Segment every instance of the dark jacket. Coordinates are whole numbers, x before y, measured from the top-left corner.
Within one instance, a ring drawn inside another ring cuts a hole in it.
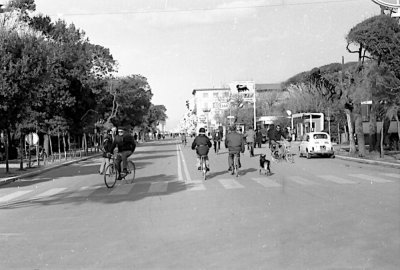
[[[113,150],[112,146],[113,144],[112,136],[111,135],[107,135],[103,141],[103,147],[102,149],[103,153],[103,157],[108,157],[108,154],[112,154]]]
[[[262,142],[263,136],[261,132],[259,131],[257,131],[256,134],[256,141],[257,143],[261,143]]]
[[[191,146],[192,150],[195,150],[196,148],[196,153],[199,155],[208,155],[209,149],[212,145],[211,141],[210,140],[206,135],[202,134],[201,134],[197,136],[196,136]]]
[[[123,136],[117,135],[115,136],[114,141],[112,147],[113,151],[114,150],[116,146],[118,150],[120,152],[126,151],[130,151],[134,152],[136,147],[136,143],[133,136],[131,134],[127,133],[126,132]]]
[[[221,141],[222,139],[222,133],[218,131],[218,132],[213,133],[212,139],[215,141]]]
[[[229,149],[229,153],[237,153],[242,152],[243,154],[245,150],[244,139],[242,135],[234,131],[235,132],[231,132],[226,135],[225,143],[225,147]]]

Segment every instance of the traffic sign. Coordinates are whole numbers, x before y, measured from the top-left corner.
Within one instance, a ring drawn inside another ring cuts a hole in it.
[[[26,143],[28,143],[30,145],[36,145],[39,141],[39,137],[37,133],[30,133],[27,135],[25,135],[25,139]]]

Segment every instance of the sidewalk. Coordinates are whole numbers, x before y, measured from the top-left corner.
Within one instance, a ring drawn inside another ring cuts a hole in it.
[[[335,148],[335,154],[336,158],[362,163],[377,165],[388,167],[396,168],[400,168],[400,151],[394,152],[396,151],[390,152],[385,154],[383,158],[382,158],[376,153],[372,154],[367,151],[366,156],[361,158],[362,157],[353,157],[349,155],[349,146],[347,145],[336,145]]]
[[[28,169],[27,165],[27,161],[25,159],[23,164],[24,168],[23,170],[20,170],[20,160],[15,160],[9,161],[9,171],[10,172],[6,173],[6,165],[4,161],[0,163],[0,186],[13,182],[21,178],[29,177],[37,175],[50,170],[75,163],[92,158],[102,156],[101,152],[90,152],[84,156],[68,157],[66,161],[64,157],[60,160],[57,159],[53,162],[49,161],[45,164],[41,160],[40,166],[34,165]]]

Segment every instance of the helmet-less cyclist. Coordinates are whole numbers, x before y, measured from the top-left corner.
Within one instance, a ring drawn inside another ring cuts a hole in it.
[[[199,135],[195,137],[195,138],[191,146],[192,150],[196,150],[197,158],[197,167],[199,171],[201,169],[200,162],[200,157],[202,156],[206,156],[205,160],[207,169],[209,172],[209,165],[208,154],[210,147],[211,149],[212,144],[210,140],[206,135],[205,132],[205,128],[200,128],[199,131]]]
[[[122,171],[125,175],[127,172],[127,160],[129,156],[131,156],[134,151],[135,151],[136,145],[133,135],[129,134],[125,129],[120,128],[119,130],[118,128],[118,134],[114,137],[114,141],[112,145],[112,153],[117,146],[118,154],[116,158],[116,166],[118,173],[118,180],[122,180],[121,173],[121,161],[122,163]]]

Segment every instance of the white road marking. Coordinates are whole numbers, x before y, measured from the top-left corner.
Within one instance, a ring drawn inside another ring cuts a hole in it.
[[[206,189],[202,181],[200,180],[196,181],[191,181],[191,182],[186,184],[187,191],[188,190],[192,191],[196,191],[205,190]]]
[[[52,196],[57,194],[67,189],[68,188],[54,188],[49,190],[48,190],[45,192],[39,194],[33,197],[32,200],[39,199]]]
[[[14,199],[24,195],[28,193],[32,192],[32,190],[23,190],[25,191],[20,190],[22,191],[17,191],[10,194],[6,195],[2,197],[0,197],[0,203],[7,202]]]
[[[179,150],[178,152],[181,156],[181,158],[185,174],[186,178],[186,182],[191,184],[192,180],[189,173],[185,159],[183,154],[181,150],[181,146],[179,145],[178,144]]]
[[[399,179],[400,179],[400,174],[388,173],[383,173],[383,175],[394,178]]]
[[[250,178],[254,181],[267,188],[281,187],[281,184],[278,183],[267,178]]]
[[[382,178],[375,176],[368,175],[362,174],[349,174],[349,176],[357,178],[364,180],[370,181],[372,185],[373,181],[375,183],[390,183],[394,182],[383,178]]]
[[[339,184],[356,184],[358,183],[347,179],[346,179],[331,175],[319,175],[317,176],[325,180],[333,182]]]
[[[183,181],[182,171],[181,167],[180,154],[179,155],[180,150],[178,145],[176,145],[177,155],[177,165],[178,175],[178,179],[179,181]]]
[[[134,183],[133,185],[122,184],[118,186],[115,186],[109,194],[112,195],[125,195],[129,194],[133,187],[134,187]]]
[[[242,185],[237,181],[233,179],[218,179],[218,182],[226,189],[233,189],[244,188],[244,186]]]
[[[164,182],[153,182],[150,186],[149,190],[147,191],[150,193],[165,193],[167,191],[168,183]]]
[[[286,178],[301,185],[314,185],[317,184],[305,178],[298,176],[289,176]]]

